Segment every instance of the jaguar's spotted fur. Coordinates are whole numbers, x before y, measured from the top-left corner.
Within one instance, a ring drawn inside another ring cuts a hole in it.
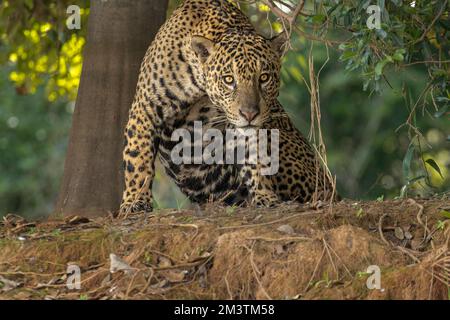
[[[224,200],[228,203],[239,203],[244,202],[262,205],[268,205],[284,200],[308,201],[315,190],[323,194],[324,186],[323,171],[314,153],[306,140],[294,127],[277,100],[283,40],[282,36],[269,40],[257,34],[246,16],[226,0],[186,0],[161,28],[155,39],[149,48],[142,64],[134,102],[131,108],[125,134],[124,162],[126,183],[120,210],[125,211],[131,206],[133,211],[150,210],[152,200],[151,187],[155,172],[155,162],[158,152],[167,171],[189,198],[197,202],[204,202],[208,200]],[[193,120],[203,121],[205,127],[216,127],[222,130],[226,127],[243,127],[272,128],[280,130],[280,168],[277,174],[270,176],[263,176],[258,173],[258,165],[174,165],[170,158],[170,150],[174,143],[170,141],[171,133],[178,128],[192,129]]]

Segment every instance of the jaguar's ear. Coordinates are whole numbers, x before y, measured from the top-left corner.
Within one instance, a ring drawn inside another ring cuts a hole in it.
[[[288,37],[286,32],[282,32],[269,40],[273,49],[278,55],[280,58],[283,57],[286,51],[287,47]]]
[[[191,44],[192,48],[201,62],[202,63],[204,63],[213,52],[215,43],[213,41],[202,36],[195,35],[192,37]]]

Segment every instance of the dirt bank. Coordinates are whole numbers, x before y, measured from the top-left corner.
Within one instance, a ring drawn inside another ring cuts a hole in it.
[[[148,215],[131,215],[124,219],[106,218],[91,220],[75,217],[33,223],[12,215],[6,216],[0,224],[0,298],[5,299],[289,299],[449,299],[450,257],[448,249],[450,234],[449,200],[409,200],[370,202],[343,201],[332,206],[325,205],[316,207],[292,205],[271,209],[237,209],[209,206],[201,210],[164,210]],[[381,290],[367,288],[366,282],[370,274],[366,273],[368,266],[378,266],[381,271]],[[69,290],[67,286],[74,278],[67,275],[68,265],[80,267],[81,273],[81,290]]]

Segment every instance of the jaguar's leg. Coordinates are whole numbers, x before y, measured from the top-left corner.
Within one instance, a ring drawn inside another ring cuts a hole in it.
[[[125,147],[123,153],[123,162],[125,174],[125,186],[120,209],[121,213],[129,212],[152,211],[152,185],[155,174],[155,161],[158,150],[159,139],[158,132],[152,120],[145,111],[145,107],[137,98],[131,108],[128,121],[125,132]]]
[[[247,185],[249,192],[249,204],[259,207],[271,207],[281,203],[280,199],[277,195],[273,190],[271,177],[266,176],[262,175],[260,171],[260,167],[255,165],[250,165],[244,167],[241,172],[241,177],[243,178],[243,182]]]

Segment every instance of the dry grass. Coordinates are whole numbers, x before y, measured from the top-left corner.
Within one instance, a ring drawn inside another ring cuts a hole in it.
[[[270,209],[228,209],[210,205],[201,212],[168,210],[148,215],[129,214],[126,219],[104,218],[90,221],[72,217],[67,219],[31,223],[14,216],[8,216],[0,226],[0,298],[9,299],[269,299],[447,299],[449,278],[449,220],[437,227],[438,220],[445,220],[439,213],[449,200],[410,201],[354,202],[344,201],[333,205],[331,211],[327,205],[317,208],[293,205]],[[365,286],[368,275],[364,273],[369,265],[378,265],[382,270],[381,281],[384,290],[370,290]],[[82,269],[81,290],[67,290],[67,264],[76,264]],[[128,270],[110,272],[110,254],[116,255]],[[405,236],[399,238],[399,227]]]

